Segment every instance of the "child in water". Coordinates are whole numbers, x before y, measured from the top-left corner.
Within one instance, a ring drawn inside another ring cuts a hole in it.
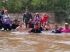
[[[60,30],[62,30],[61,26],[60,28],[58,24],[55,24],[55,27],[52,32],[55,33],[62,33],[62,31]]]
[[[20,23],[18,27],[16,29],[17,31],[22,32],[25,30],[25,25],[22,23]]]
[[[62,32],[66,33],[70,33],[70,28],[68,23],[65,23],[65,27],[63,28]]]
[[[28,32],[33,33],[41,33],[43,29],[42,28],[40,25],[40,23],[39,25],[38,23],[34,25],[34,28],[33,28]]]
[[[15,29],[19,26],[19,22],[21,22],[17,20],[19,19],[14,19],[16,20],[13,20],[11,28],[14,30]]]

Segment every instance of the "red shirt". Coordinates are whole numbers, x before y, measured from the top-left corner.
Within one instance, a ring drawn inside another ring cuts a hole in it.
[[[41,18],[41,22],[43,23],[48,21],[48,16],[45,16]]]

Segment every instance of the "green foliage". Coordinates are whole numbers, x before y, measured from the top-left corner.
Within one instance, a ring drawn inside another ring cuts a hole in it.
[[[24,10],[24,12],[26,8],[27,8],[32,11],[46,11],[50,10],[54,11],[61,10],[69,11],[70,9],[70,0],[9,0],[4,3],[3,4],[2,0],[0,0],[0,8],[4,7],[3,6],[8,8],[10,12],[20,12]]]
[[[11,12],[22,12],[26,10],[26,8],[31,11],[34,12],[42,12],[46,11],[44,12],[49,11],[53,11],[55,14],[56,18],[55,18],[58,22],[60,19],[66,19],[70,13],[70,0],[9,0],[4,3],[2,1],[4,0],[0,0],[0,8],[5,7]],[[59,20],[57,20],[58,18]],[[62,21],[63,20],[61,20],[61,21]]]

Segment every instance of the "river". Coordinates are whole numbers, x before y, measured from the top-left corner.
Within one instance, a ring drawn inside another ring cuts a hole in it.
[[[43,35],[45,34],[34,34],[22,33],[18,33],[4,32],[0,32],[0,52],[70,52],[70,36],[68,33],[68,35],[66,34],[62,35],[62,34],[57,35],[57,34],[52,35],[48,34]]]

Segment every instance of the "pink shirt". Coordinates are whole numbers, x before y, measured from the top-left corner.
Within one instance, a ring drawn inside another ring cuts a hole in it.
[[[65,33],[70,33],[70,28],[66,29],[65,28],[61,31]]]

